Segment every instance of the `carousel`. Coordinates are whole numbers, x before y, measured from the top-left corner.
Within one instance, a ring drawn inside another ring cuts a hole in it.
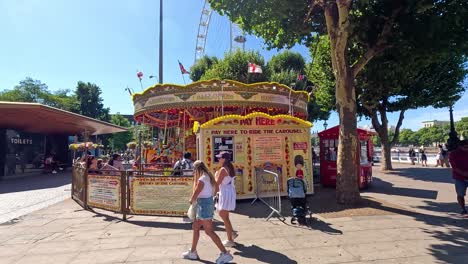
[[[134,105],[134,118],[136,122],[149,126],[153,132],[155,140],[153,146],[146,149],[145,153],[146,161],[143,169],[148,171],[166,169],[170,167],[186,152],[190,152],[193,159],[201,159],[213,170],[218,167],[216,156],[220,151],[227,151],[231,153],[237,176],[236,185],[239,196],[249,197],[254,191],[253,175],[256,168],[260,167],[275,171],[282,175],[282,192],[285,185],[285,180],[299,170],[304,170],[307,182],[312,186],[312,179],[310,133],[311,123],[307,121],[307,105],[310,98],[306,91],[295,91],[288,87],[277,83],[260,83],[246,84],[229,80],[209,80],[195,82],[184,86],[169,84],[157,84],[140,93],[134,93],[132,97]]]

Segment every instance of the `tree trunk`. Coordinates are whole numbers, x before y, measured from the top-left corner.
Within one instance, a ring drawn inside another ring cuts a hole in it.
[[[336,195],[338,203],[349,204],[354,204],[359,200],[360,196],[358,186],[357,175],[360,170],[357,158],[357,147],[358,145],[356,108],[355,94],[354,79],[347,70],[340,79],[337,79],[336,96],[336,103],[340,121],[340,128],[338,152],[337,167],[337,172]]]
[[[356,113],[357,109],[354,82],[354,71],[350,69],[347,59],[347,42],[349,34],[349,21],[348,17],[351,3],[351,1],[347,0],[346,1],[328,2],[324,4],[325,16],[330,43],[331,60],[336,81],[336,107],[339,115],[340,123],[340,128],[337,165],[336,192],[337,203],[346,204],[356,204],[360,199],[360,197],[357,180],[357,174],[360,170],[357,158],[357,120]]]
[[[381,169],[386,171],[389,170],[393,170],[391,158],[391,147],[392,147],[389,141],[387,140],[383,140],[381,137],[382,151],[382,156],[381,165]]]

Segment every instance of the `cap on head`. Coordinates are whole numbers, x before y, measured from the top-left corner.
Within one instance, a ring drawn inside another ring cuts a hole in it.
[[[191,154],[190,152],[186,152],[184,155],[185,160],[186,159],[190,159],[192,155]]]
[[[231,158],[231,156],[229,152],[227,151],[222,151],[217,155],[215,156],[218,158],[222,158],[226,160],[230,160]]]

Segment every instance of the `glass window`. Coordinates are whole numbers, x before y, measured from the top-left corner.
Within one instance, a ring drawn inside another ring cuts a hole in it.
[[[337,159],[338,144],[338,140],[335,140],[331,139],[329,140],[323,140],[323,148],[324,154],[323,156],[326,161],[336,161]]]
[[[369,162],[368,153],[368,142],[366,141],[360,141],[360,163],[362,164],[367,163]]]
[[[213,158],[214,162],[218,162],[218,158],[215,156],[217,155],[222,151],[226,151],[230,153],[231,155],[232,162],[234,162],[234,141],[232,136],[227,137],[225,136],[221,136],[217,137],[213,137],[213,153],[214,157]]]

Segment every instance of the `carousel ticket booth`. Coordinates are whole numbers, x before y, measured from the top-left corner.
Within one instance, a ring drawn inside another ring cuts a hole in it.
[[[339,136],[339,126],[336,126],[318,133],[320,144],[320,166],[321,184],[324,186],[336,186],[337,166],[337,159]],[[372,158],[373,146],[371,138],[376,133],[374,132],[357,128],[359,142],[357,150],[356,168],[359,170],[358,184],[359,188],[366,188],[372,181]]]
[[[273,116],[263,113],[252,113],[245,116],[237,115],[229,115],[216,118],[200,125],[195,125],[194,129],[197,133],[197,141],[198,157],[205,162],[212,172],[220,167],[216,155],[222,151],[230,152],[236,173],[235,185],[239,199],[255,198],[256,185],[255,173],[259,169],[267,170],[278,174],[279,184],[281,195],[286,195],[286,182],[289,177],[303,177],[309,194],[313,193],[312,168],[312,157],[310,143],[311,136],[310,131],[311,123],[289,115],[279,115]]]

